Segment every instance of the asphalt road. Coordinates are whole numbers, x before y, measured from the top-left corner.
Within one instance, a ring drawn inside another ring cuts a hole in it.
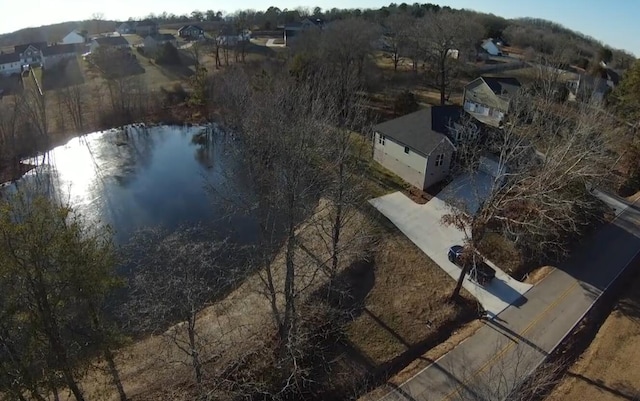
[[[383,400],[419,400],[440,401],[445,400],[500,399],[515,388],[517,382],[530,373],[562,340],[574,326],[588,311],[595,301],[640,253],[640,208],[631,204],[619,214],[613,222],[602,228],[584,242],[569,260],[550,274],[527,293],[526,302],[518,306],[510,306],[453,350],[389,393]],[[619,210],[621,200],[599,194],[601,198]]]

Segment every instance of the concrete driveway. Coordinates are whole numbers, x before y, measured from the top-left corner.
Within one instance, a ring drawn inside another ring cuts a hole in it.
[[[442,199],[435,198],[423,205],[417,204],[400,192],[396,192],[369,201],[372,205],[382,213],[395,225],[419,248],[455,280],[459,278],[460,268],[449,261],[447,257],[447,250],[453,245],[463,245],[465,236],[463,232],[451,226],[445,226],[440,223],[442,216],[449,212],[449,207]],[[491,283],[484,287],[467,277],[462,286],[477,299],[490,316],[495,316],[510,305],[518,306],[527,301],[524,295],[532,286],[515,280],[488,260],[487,263],[496,270],[496,277]]]
[[[285,47],[285,44],[283,43],[275,43],[276,39],[268,39],[266,43],[266,46],[269,47]]]

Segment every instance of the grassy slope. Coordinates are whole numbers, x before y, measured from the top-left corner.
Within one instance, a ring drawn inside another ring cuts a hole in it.
[[[597,400],[601,401],[634,400],[640,399],[640,371],[637,366],[640,356],[640,276],[637,276],[632,284],[618,302],[614,310],[601,327],[592,343],[573,366],[569,370],[563,380],[546,400],[548,401],[570,401]]]

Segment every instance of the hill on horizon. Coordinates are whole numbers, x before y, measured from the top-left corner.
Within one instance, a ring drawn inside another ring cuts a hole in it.
[[[10,33],[0,34],[0,48],[11,47],[16,45],[34,42],[41,42],[54,43],[58,42],[66,35],[74,29],[85,30],[90,34],[95,34],[107,32],[113,32],[116,28],[119,22],[104,20],[88,20],[84,21],[70,21],[37,27],[31,27],[18,30]]]

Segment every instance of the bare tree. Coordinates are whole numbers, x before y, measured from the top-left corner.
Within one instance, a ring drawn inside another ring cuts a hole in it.
[[[416,24],[416,19],[405,13],[395,13],[390,15],[385,22],[386,32],[385,40],[389,48],[390,57],[394,66],[394,71],[396,71],[401,60],[409,51],[411,44],[411,39],[413,26]]]
[[[101,24],[104,19],[104,13],[100,12],[96,12],[91,15],[91,19],[95,21],[96,25],[96,30],[98,34],[102,33],[101,28]]]
[[[458,66],[472,47],[481,37],[482,29],[477,22],[468,20],[461,14],[448,11],[429,12],[421,21],[422,23],[418,30],[419,34],[424,38],[424,42],[420,43],[421,50],[428,65],[435,78],[434,82],[440,93],[440,102],[443,106],[447,99],[447,92],[451,83],[454,68]]]
[[[11,171],[11,177],[16,176],[17,171],[15,170],[18,166],[20,153],[18,139],[18,134],[20,126],[20,118],[21,114],[20,99],[16,95],[3,101],[5,107],[0,108],[0,164],[4,165],[9,164]],[[27,134],[22,134],[23,139]]]
[[[21,111],[25,116],[30,129],[37,133],[38,140],[36,146],[44,148],[48,148],[49,142],[49,131],[48,108],[46,92],[43,92],[35,83],[27,85],[20,96],[20,105]],[[33,76],[29,75],[26,79],[31,80]]]
[[[457,127],[461,139],[458,144],[458,172],[468,177],[464,185],[472,195],[462,196],[457,193],[445,194],[451,207],[450,213],[443,217],[443,223],[457,227],[465,233],[466,245],[475,253],[488,232],[496,232],[514,242],[517,247],[531,257],[540,259],[566,254],[569,241],[586,230],[602,213],[601,202],[589,191],[607,179],[618,158],[614,152],[613,139],[609,134],[610,118],[605,113],[586,105],[560,105],[540,99],[534,91],[523,91],[512,100],[510,111],[502,128],[479,131],[478,126],[470,118]],[[453,295],[457,296],[466,272],[464,268]]]
[[[86,97],[85,88],[81,85],[71,85],[59,90],[60,101],[69,117],[70,117],[77,132],[83,132],[85,127],[84,116],[84,105],[86,101]]]
[[[379,26],[362,19],[355,18],[347,20],[337,21],[333,23],[322,32],[320,47],[320,52],[323,70],[332,71],[334,82],[339,84],[335,89],[339,95],[338,102],[345,107],[352,83],[356,78],[361,84],[365,77],[365,66],[374,49],[374,44],[379,38]]]
[[[222,271],[218,261],[220,257],[222,243],[211,243],[197,239],[197,232],[193,229],[182,229],[169,235],[156,230],[149,230],[139,233],[131,250],[132,259],[129,261],[135,273],[132,283],[132,299],[128,307],[128,314],[133,325],[139,330],[155,332],[159,331],[188,357],[200,394],[204,378],[202,349],[204,340],[199,336],[198,314],[216,294],[228,283],[233,275],[227,268],[225,280],[221,279]],[[167,323],[176,320],[185,322],[166,331]]]

